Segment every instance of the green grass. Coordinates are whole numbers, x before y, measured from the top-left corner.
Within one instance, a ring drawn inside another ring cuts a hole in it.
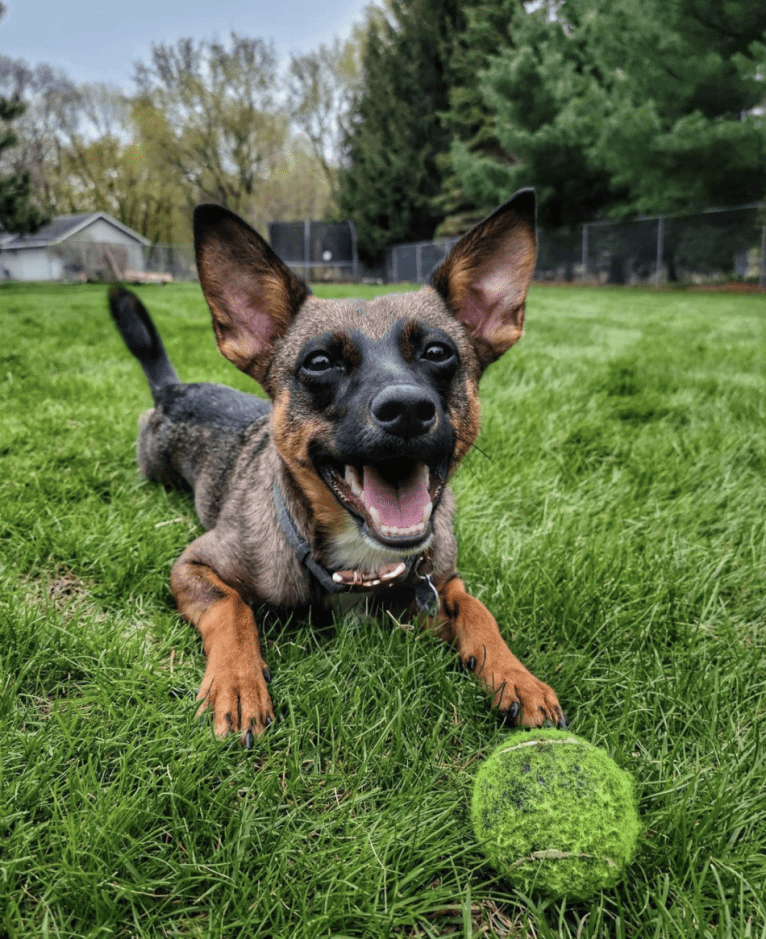
[[[766,317],[763,296],[540,288],[531,291],[525,340],[484,376],[484,434],[455,480],[462,572],[471,588],[495,613],[514,650],[537,675],[555,685],[574,731],[608,750],[636,779],[644,830],[637,857],[620,887],[583,904],[521,897],[485,865],[471,835],[467,809],[474,768],[505,734],[471,677],[457,668],[452,651],[404,624],[347,617],[325,628],[286,621],[267,626],[265,644],[278,720],[251,753],[215,740],[208,725],[195,719],[194,693],[204,671],[198,637],[175,613],[168,585],[170,565],[199,530],[190,501],[139,479],[132,454],[136,419],[150,401],[142,376],[115,334],[100,286],[0,286],[0,694],[2,935],[13,937],[436,937],[766,937],[766,441]],[[183,378],[250,385],[218,355],[197,287],[141,288]]]

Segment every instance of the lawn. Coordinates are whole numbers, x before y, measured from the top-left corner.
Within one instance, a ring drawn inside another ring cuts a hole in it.
[[[574,731],[607,750],[636,780],[643,826],[638,854],[621,886],[588,902],[568,903],[521,896],[487,867],[473,839],[467,812],[473,774],[487,752],[513,731],[500,725],[472,678],[458,668],[452,651],[407,623],[348,616],[327,627],[289,621],[271,623],[264,634],[277,720],[250,752],[218,740],[194,714],[203,665],[198,637],[176,614],[169,591],[169,567],[200,529],[188,499],[141,480],[132,455],[137,416],[151,401],[142,376],[118,338],[106,311],[104,287],[1,285],[0,290],[0,732],[2,766],[1,935],[12,937],[365,937],[766,937],[766,306],[764,296],[536,287],[530,294],[526,337],[483,379],[483,436],[455,479],[461,571],[473,592],[492,609],[516,653],[539,677],[555,686]],[[140,288],[182,378],[250,386],[216,351],[204,301],[195,285]]]

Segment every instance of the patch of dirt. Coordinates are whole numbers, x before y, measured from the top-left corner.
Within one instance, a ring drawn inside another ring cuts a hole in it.
[[[693,285],[686,288],[691,292],[719,292],[742,293],[762,293],[766,292],[766,288],[762,288],[757,284],[753,283],[735,282],[725,282],[716,284],[700,285]]]

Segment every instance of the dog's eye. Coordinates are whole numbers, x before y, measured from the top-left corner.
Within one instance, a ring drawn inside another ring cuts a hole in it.
[[[309,354],[303,362],[303,369],[309,373],[316,374],[324,372],[332,368],[334,364],[331,358],[327,353],[320,351],[316,351]]]
[[[422,357],[429,362],[438,363],[442,363],[446,362],[452,357],[453,353],[449,346],[440,342],[432,342],[427,345],[423,352]]]

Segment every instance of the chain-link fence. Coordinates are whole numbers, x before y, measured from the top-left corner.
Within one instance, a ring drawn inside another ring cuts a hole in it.
[[[357,281],[360,273],[358,260],[355,228],[352,221],[338,222],[320,222],[307,220],[299,222],[273,222],[269,224],[269,241],[273,249],[280,258],[307,281]]]
[[[766,288],[766,204],[752,204],[730,209],[712,210],[692,215],[647,217],[624,221],[593,221],[572,232],[537,231],[539,245],[536,279],[541,281],[604,284],[648,284],[652,285],[710,283],[727,281],[750,282]],[[397,245],[388,250],[386,276],[390,282],[426,282],[457,239]]]
[[[571,232],[538,231],[538,258],[536,274],[537,281],[601,284],[707,284],[721,282],[766,286],[766,204],[753,204],[736,208],[703,212],[695,215],[646,217],[623,221],[592,221]],[[305,222],[270,223],[269,236],[272,248],[295,271],[309,281],[358,281],[366,277],[394,283],[427,282],[458,238],[391,246],[386,253],[385,269],[369,271],[359,264],[354,223]],[[5,254],[7,271],[0,263],[0,279],[79,281],[119,281],[146,283],[196,280],[197,274],[192,245],[104,244],[71,240],[22,258],[20,252]]]
[[[432,242],[424,242],[396,245],[391,247],[387,252],[386,267],[386,280],[390,283],[424,283],[430,280],[431,275],[446,256],[451,248],[460,239],[456,237]]]

